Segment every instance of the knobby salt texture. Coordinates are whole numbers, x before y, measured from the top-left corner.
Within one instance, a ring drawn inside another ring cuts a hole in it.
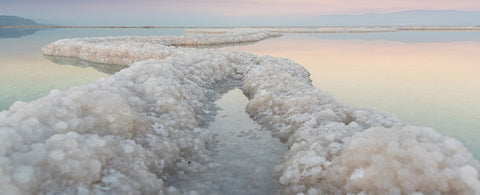
[[[70,89],[62,92],[54,90],[48,96],[29,103],[16,102],[9,110],[0,113],[0,191],[13,194],[37,193],[41,192],[56,193],[178,193],[179,190],[163,185],[163,178],[180,171],[195,172],[208,168],[210,143],[214,141],[205,126],[215,113],[214,100],[229,87],[228,83],[240,82],[240,87],[249,99],[247,111],[256,122],[272,130],[272,134],[288,145],[289,149],[282,164],[278,166],[283,193],[336,194],[405,194],[419,192],[430,194],[480,194],[479,164],[460,142],[437,133],[429,128],[405,126],[393,115],[370,109],[354,109],[339,104],[332,96],[313,87],[309,78],[309,73],[300,65],[288,59],[221,50],[181,48],[171,46],[205,43],[212,44],[258,40],[271,36],[264,33],[244,32],[205,36],[172,38],[152,37],[115,37],[60,40],[45,47],[42,51],[47,55],[68,56],[101,63],[125,64],[136,63],[114,75],[91,84]]]

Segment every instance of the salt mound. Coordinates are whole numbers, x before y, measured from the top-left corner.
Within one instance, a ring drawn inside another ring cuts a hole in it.
[[[349,140],[345,146],[343,151],[328,169],[327,174],[333,177],[325,178],[330,185],[324,185],[323,188],[333,192],[343,189],[350,193],[410,194],[417,192],[422,192],[428,194],[457,194],[461,192],[465,194],[478,194],[480,185],[478,178],[478,164],[471,160],[470,156],[459,155],[468,153],[458,141],[438,134],[432,129],[406,126],[398,130],[381,127],[374,127],[356,135]]]
[[[183,48],[177,48],[173,46],[211,46],[224,44],[243,43],[253,42],[263,40],[269,38],[281,36],[281,34],[269,32],[264,32],[248,31],[239,33],[235,32],[212,36],[186,36],[164,37],[107,37],[89,38],[65,39],[56,41],[42,48],[42,54],[47,55],[77,57],[84,60],[100,63],[125,65],[129,65],[136,62],[148,59],[163,59],[167,57],[184,57]]]
[[[126,193],[130,194],[151,193],[176,193],[180,191],[163,185],[164,178],[176,173],[202,171],[209,166],[209,148],[213,140],[207,129],[208,123],[215,114],[214,100],[231,87],[240,87],[249,99],[247,111],[253,119],[268,129],[290,147],[278,169],[281,175],[279,179],[284,193],[335,194],[359,193],[368,194],[442,193],[449,194],[480,194],[479,164],[457,140],[443,136],[428,128],[405,126],[393,115],[370,109],[353,109],[339,104],[332,96],[313,87],[309,78],[309,73],[300,65],[288,59],[221,50],[182,48],[170,46],[185,44],[239,42],[269,35],[260,33],[227,33],[212,36],[168,38],[156,37],[122,37],[71,39],[57,41],[43,48],[43,54],[66,56],[102,63],[125,64],[136,63],[110,77],[91,84],[72,88],[66,91],[52,91],[48,96],[29,103],[16,102],[8,111],[0,112],[0,191],[9,194],[56,193]]]

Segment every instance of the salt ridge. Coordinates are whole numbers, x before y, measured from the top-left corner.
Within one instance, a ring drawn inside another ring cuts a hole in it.
[[[452,138],[440,135],[431,128],[405,126],[393,115],[371,109],[346,107],[337,102],[332,96],[312,86],[308,71],[298,64],[288,59],[222,50],[183,48],[171,46],[227,43],[259,40],[278,35],[261,32],[236,32],[213,35],[174,37],[119,37],[72,39],[59,40],[43,48],[42,52],[47,55],[68,56],[101,63],[132,65],[106,79],[64,91],[53,90],[49,95],[29,103],[17,102],[7,111],[0,112],[0,191],[11,194],[54,193],[161,193],[174,194],[182,191],[163,185],[163,179],[173,173],[201,171],[209,167],[209,148],[214,141],[207,129],[208,123],[215,114],[214,101],[223,93],[234,87],[240,87],[249,100],[247,111],[254,120],[271,130],[272,134],[288,145],[289,149],[278,169],[283,193],[334,194],[408,194],[418,192],[430,194],[480,194],[479,164],[460,142]]]

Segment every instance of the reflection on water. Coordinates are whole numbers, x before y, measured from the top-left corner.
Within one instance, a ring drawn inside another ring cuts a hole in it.
[[[59,56],[43,55],[45,58],[56,64],[61,65],[70,65],[83,68],[90,67],[95,69],[100,72],[108,74],[113,74],[123,69],[128,67],[129,66],[114,64],[109,64],[99,63],[78,59],[80,58],[73,57]]]
[[[61,65],[70,65],[83,68],[87,67],[91,67],[101,72],[108,74],[113,74],[129,66],[125,65],[100,63],[99,63],[81,59],[76,57],[62,56],[46,55],[42,55],[47,59],[56,64]],[[242,46],[254,44],[260,41],[257,40],[255,41],[246,41],[238,43],[227,43],[219,44],[215,43],[207,44],[178,44],[173,44],[169,46],[196,48],[200,49],[207,48],[219,48],[235,46]]]
[[[444,134],[453,136],[462,141],[476,157],[480,158],[480,74],[480,36],[478,31],[450,32],[419,31],[409,32],[399,32],[355,34],[313,34],[303,35],[287,34],[279,38],[264,40],[252,45],[232,46],[231,49],[251,52],[259,54],[290,58],[303,65],[311,72],[314,85],[335,95],[339,101],[351,106],[372,107],[395,113],[407,123],[433,127]],[[10,39],[0,39],[0,104],[0,110],[7,109],[15,100],[30,101],[47,94],[53,88],[65,89],[77,85],[88,83],[107,75],[99,72],[112,73],[122,68],[118,67],[111,69],[103,64],[93,64],[74,60],[54,59],[54,63],[67,64],[79,64],[97,68],[80,68],[72,66],[59,66],[43,58],[40,53],[40,49],[47,44],[61,38],[104,36],[135,35],[183,35],[183,29],[58,29],[37,31],[34,35]]]
[[[14,34],[19,38],[0,39],[0,111],[8,109],[13,102],[18,101],[31,101],[46,95],[53,89],[66,89],[75,86],[89,83],[123,68],[118,66],[114,68],[105,66],[101,64],[95,64],[78,61],[68,62],[63,59],[53,59],[62,64],[79,64],[83,68],[72,66],[60,66],[46,59],[42,56],[40,51],[42,47],[54,41],[65,38],[107,36],[145,36],[152,35],[159,36],[166,35],[170,36],[183,34],[183,29],[180,28],[176,29],[43,29],[38,31],[30,36],[19,36],[23,33]],[[88,64],[88,67],[83,66]],[[96,68],[96,70],[90,67]]]
[[[195,48],[203,49],[206,48],[211,48],[213,49],[226,47],[237,46],[243,46],[255,44],[256,43],[261,41],[245,41],[247,42],[235,43],[231,43],[213,44],[196,45],[186,44],[187,45],[175,44],[171,46],[175,46],[178,47]]]
[[[297,35],[262,41],[254,45],[230,48],[235,50],[248,51],[259,54],[291,58],[304,66],[310,71],[313,84],[318,88],[329,91],[341,102],[345,104],[360,107],[375,107],[379,109],[397,114],[402,120],[408,124],[433,127],[443,134],[452,136],[462,141],[476,157],[480,159],[480,93],[480,42],[412,43],[384,41],[346,40],[327,40],[317,39],[311,36]]]
[[[145,29],[139,28],[120,28],[116,29],[102,28],[97,29],[81,28],[71,28],[57,29],[53,28],[51,29],[42,29],[31,36],[26,36],[18,38],[4,39],[0,39],[0,56],[5,55],[40,55],[40,51],[43,46],[60,39],[69,38],[93,37],[108,36],[174,36],[183,35],[183,29],[181,28],[164,29],[156,28]]]
[[[79,68],[71,66],[61,66],[52,63],[41,56],[23,56],[21,57],[13,56],[11,57],[0,57],[0,111],[8,109],[13,102],[18,101],[30,101],[46,95],[53,89],[66,89],[71,87],[96,81],[99,78],[109,76],[95,70],[92,68]]]
[[[39,30],[40,29],[28,28],[0,28],[0,38],[17,38],[33,34]]]
[[[270,131],[264,129],[249,117],[245,110],[248,100],[239,89],[235,89],[223,95],[224,96],[215,102],[220,108],[214,122],[210,123],[209,128],[210,132],[216,135],[217,144],[213,158],[215,165],[211,169],[198,173],[186,175],[180,175],[167,181],[169,186],[173,186],[186,192],[193,190],[202,194],[279,194],[278,190],[280,185],[274,170],[276,165],[280,164],[282,156],[286,153],[287,149],[286,145],[282,144],[278,138],[273,138]]]
[[[480,31],[475,31],[470,31],[401,31],[382,33],[333,33],[311,34],[310,36],[316,39],[331,40],[345,40],[354,39],[375,41],[376,40],[383,40],[399,42],[417,43],[440,42],[448,42],[471,41],[480,41]]]

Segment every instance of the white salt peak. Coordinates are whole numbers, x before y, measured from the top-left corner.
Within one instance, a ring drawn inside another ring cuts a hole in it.
[[[362,179],[364,177],[364,173],[363,169],[355,169],[357,170],[353,170],[355,171],[351,174],[350,179],[354,180],[357,179]]]

